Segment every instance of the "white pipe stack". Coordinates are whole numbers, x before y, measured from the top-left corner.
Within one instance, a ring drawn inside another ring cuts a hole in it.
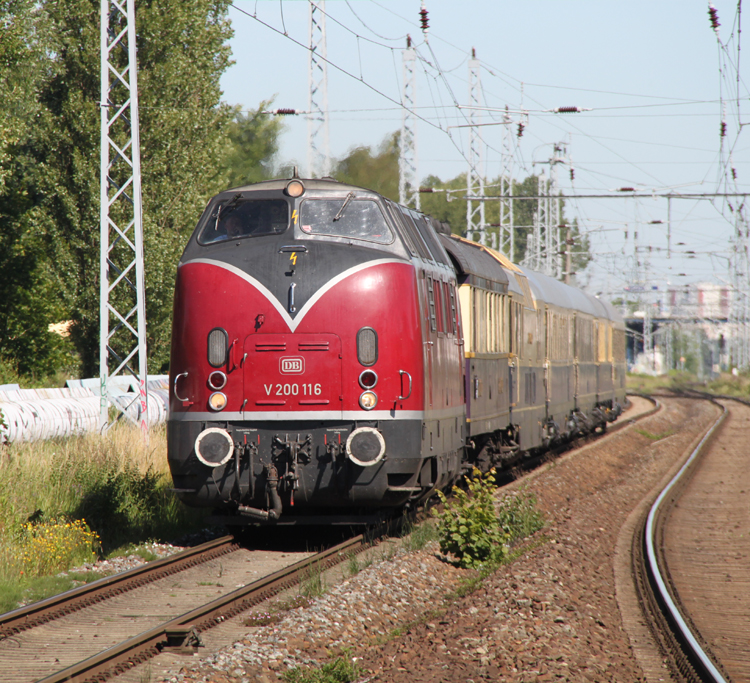
[[[70,436],[98,430],[99,412],[98,379],[69,381],[67,388],[34,389],[0,388],[0,408],[5,426],[0,426],[0,443],[43,440],[61,436]],[[148,425],[155,425],[166,421],[168,412],[168,378],[164,375],[148,380]],[[135,380],[123,382],[122,391],[110,396],[110,400],[127,411],[129,417],[137,422],[140,416],[140,406]]]

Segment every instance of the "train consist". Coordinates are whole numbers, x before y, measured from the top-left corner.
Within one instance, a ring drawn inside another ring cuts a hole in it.
[[[217,195],[209,203],[179,262],[175,292],[168,430],[168,459],[178,495],[187,505],[213,508],[224,524],[373,522],[456,482],[467,467],[507,467],[526,455],[603,427],[619,415],[625,392],[625,327],[610,305],[546,276],[523,270],[492,250],[453,235],[434,219],[399,205],[374,192],[329,180],[303,180],[296,177],[233,189]]]

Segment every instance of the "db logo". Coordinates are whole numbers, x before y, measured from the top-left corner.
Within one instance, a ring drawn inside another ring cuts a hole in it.
[[[304,374],[304,358],[300,357],[282,357],[280,360],[280,374]]]

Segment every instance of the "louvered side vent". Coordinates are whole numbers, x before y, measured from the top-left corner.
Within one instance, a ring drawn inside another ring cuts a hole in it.
[[[228,334],[223,328],[215,328],[208,334],[207,347],[207,355],[209,364],[213,367],[220,367],[226,364],[227,356]]]
[[[357,334],[357,354],[359,362],[364,366],[372,366],[377,362],[378,354],[378,341],[377,334],[373,328],[366,327],[360,329]]]

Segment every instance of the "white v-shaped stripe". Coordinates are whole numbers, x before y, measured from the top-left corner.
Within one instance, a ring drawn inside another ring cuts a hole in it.
[[[224,262],[212,259],[194,259],[180,265],[180,267],[191,264],[200,263],[210,265],[221,268],[230,272],[244,280],[256,288],[275,308],[288,325],[291,332],[295,331],[306,315],[320,298],[333,287],[346,278],[368,268],[391,263],[410,265],[407,261],[389,258],[371,261],[355,266],[339,274],[327,282],[320,288],[315,293],[304,305],[294,319],[290,316],[288,312],[269,289],[258,280],[235,266]]]

